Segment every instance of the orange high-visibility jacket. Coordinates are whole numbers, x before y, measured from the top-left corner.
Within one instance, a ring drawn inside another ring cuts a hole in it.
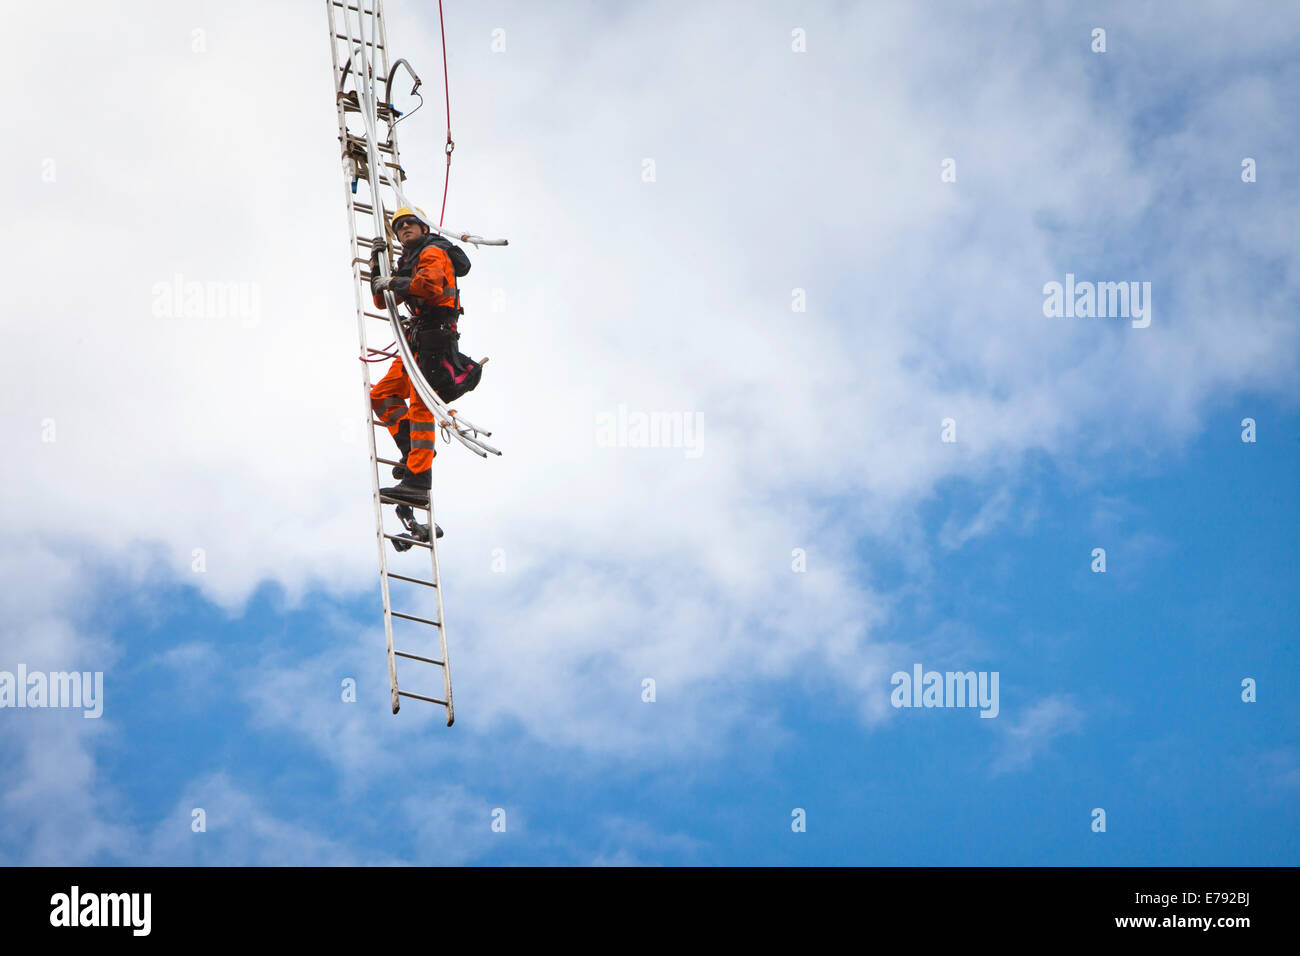
[[[413,263],[410,254],[405,254],[400,258],[391,288],[400,302],[407,302],[416,314],[436,309],[450,309],[459,311],[459,295],[453,266],[447,253],[432,242],[432,233],[416,252]],[[386,308],[382,293],[373,296],[376,308]]]

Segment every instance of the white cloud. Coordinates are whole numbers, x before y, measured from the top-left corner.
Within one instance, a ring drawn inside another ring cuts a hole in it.
[[[132,847],[131,830],[121,823],[122,803],[96,760],[101,737],[112,732],[101,720],[83,720],[80,711],[49,711],[4,712],[4,731],[0,736],[0,758],[7,770],[0,791],[0,812],[5,824],[0,830],[0,859],[22,865],[89,865],[108,855],[126,859]]]
[[[948,519],[939,533],[939,542],[945,548],[951,550],[959,549],[970,540],[987,534],[1006,521],[1013,506],[1013,497],[1010,488],[1004,487],[999,489],[981,505],[977,513],[963,527],[955,515]]]
[[[0,781],[0,859],[32,865],[88,865],[105,854],[123,854],[129,847],[130,830],[119,823],[121,798],[97,762],[100,747],[121,745],[112,716],[114,687],[107,679],[103,686],[103,717],[86,720],[81,709],[0,709],[0,761],[7,769]],[[20,665],[30,672],[110,671],[118,659],[118,649],[88,621],[86,600],[95,590],[89,569],[35,540],[20,541],[0,534],[0,577],[6,584],[0,591],[0,669],[14,673]]]
[[[527,826],[525,814],[512,806],[498,807],[491,802],[469,792],[462,786],[453,784],[438,787],[401,799],[400,810],[410,829],[409,857],[414,864],[427,866],[461,865],[479,858],[499,846],[509,846],[511,838]],[[503,820],[505,829],[499,832],[492,829],[494,820]]]
[[[348,841],[327,832],[320,824],[311,825],[283,818],[265,805],[264,800],[246,790],[225,773],[206,774],[190,783],[170,814],[161,819],[137,851],[149,865],[190,866],[331,866],[392,865],[403,861],[361,849],[355,839]],[[205,830],[195,831],[196,819],[202,819]],[[200,809],[204,812],[201,818],[194,815]]]
[[[1044,698],[1025,708],[1018,719],[1002,725],[1004,735],[1000,753],[992,766],[995,773],[1008,772],[1026,768],[1035,756],[1046,751],[1053,740],[1063,735],[1079,732],[1085,715],[1070,694],[1056,694]]]

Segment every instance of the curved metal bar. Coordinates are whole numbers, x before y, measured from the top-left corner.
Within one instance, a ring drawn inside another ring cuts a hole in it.
[[[463,416],[457,410],[451,410],[451,412],[457,422],[463,425],[470,430],[491,437],[492,432],[484,428],[477,426],[472,422]]]
[[[410,117],[423,106],[423,96],[417,92],[422,82],[408,61],[404,58],[400,58],[392,64],[387,78],[385,90],[385,102],[393,109],[393,103],[391,90],[393,80],[399,66],[404,66],[414,81],[411,93],[419,98],[419,105],[408,113],[394,120],[394,125]]]

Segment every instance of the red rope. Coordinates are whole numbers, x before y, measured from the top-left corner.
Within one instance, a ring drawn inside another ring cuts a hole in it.
[[[396,346],[396,340],[383,349],[366,348],[368,352],[381,356],[378,358],[367,358],[359,356],[360,361],[368,363],[374,363],[398,358],[398,353],[395,351],[388,351]]]
[[[443,21],[443,15],[442,0],[439,0],[439,15],[444,67],[444,85],[446,105],[447,125],[447,137],[445,149],[446,161],[446,170],[444,182],[444,193],[440,214],[439,227],[442,228],[448,191],[451,156],[455,146],[451,136],[449,86],[446,47],[445,28]]]

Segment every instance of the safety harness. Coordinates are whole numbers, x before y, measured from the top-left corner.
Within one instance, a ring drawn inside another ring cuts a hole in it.
[[[444,401],[452,401],[476,387],[481,377],[481,364],[460,352],[457,346],[459,338],[457,319],[462,313],[458,283],[452,287],[453,306],[432,306],[415,297],[407,296],[405,302],[412,315],[406,328],[421,368],[432,387]],[[463,250],[438,234],[430,232],[407,249],[405,245],[393,275],[411,280],[421,253],[430,245],[440,248],[449,256],[456,279],[467,274],[470,268],[470,261]]]
[[[405,246],[393,273],[395,277],[413,278],[415,268],[421,254],[428,246],[433,245],[446,252],[452,264],[455,278],[468,274],[470,266],[469,260],[464,251],[436,233],[430,232],[410,247]],[[410,295],[405,300],[417,326],[449,327],[452,332],[456,331],[456,320],[464,311],[460,303],[458,282],[451,287],[455,306],[432,306]]]

